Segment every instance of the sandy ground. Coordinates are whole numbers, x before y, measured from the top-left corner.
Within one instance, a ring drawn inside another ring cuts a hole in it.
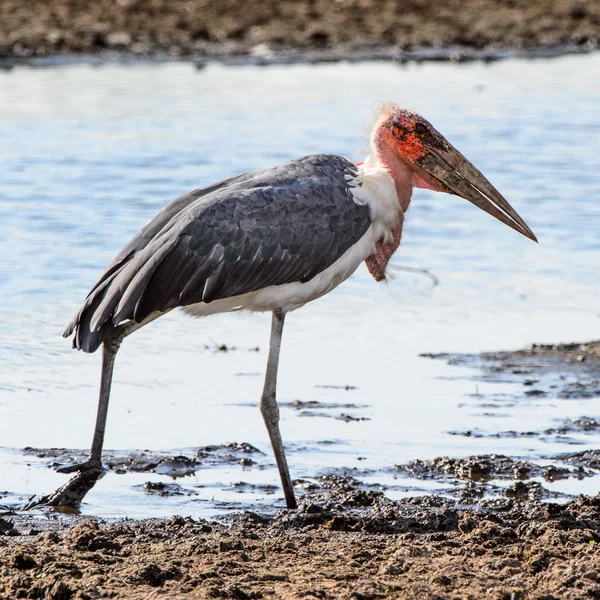
[[[180,517],[164,520],[106,522],[39,509],[32,512],[0,509],[0,599],[33,598],[52,600],[111,598],[228,598],[240,600],[264,598],[373,599],[386,598],[537,600],[600,598],[600,496],[572,498],[551,492],[545,484],[559,479],[597,477],[600,470],[600,451],[588,448],[582,451],[569,451],[547,458],[557,463],[544,465],[497,455],[416,460],[395,469],[421,479],[451,482],[452,492],[392,501],[376,486],[362,484],[358,479],[341,475],[325,475],[296,483],[301,498],[299,510],[262,513],[246,510],[219,521],[198,521]],[[479,364],[484,379],[510,379],[523,385],[524,397],[547,395],[550,401],[600,396],[600,343],[532,347],[526,350],[475,355],[431,355],[458,364]],[[207,462],[257,460],[256,449],[245,444],[201,448],[197,457],[124,456],[106,454],[109,469],[176,473],[195,469],[198,457]],[[496,435],[547,436],[570,445],[569,434],[600,432],[600,421],[584,416],[543,431],[505,432]],[[51,467],[77,459],[66,450],[24,449],[47,458]],[[455,435],[488,435],[477,431],[463,431]]]
[[[589,49],[597,46],[600,39],[600,0],[450,0],[443,2],[424,0],[249,0],[245,2],[230,0],[102,0],[91,2],[84,0],[4,0],[0,4],[0,56],[41,56],[63,53],[96,54],[114,50],[138,55],[207,56],[266,54],[273,50],[289,49],[339,51],[341,55],[356,52],[370,56],[374,50],[385,48],[405,50],[458,47],[477,49],[545,48],[571,45]]]

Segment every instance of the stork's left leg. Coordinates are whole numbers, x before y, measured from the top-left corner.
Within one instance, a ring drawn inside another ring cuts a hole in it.
[[[261,410],[271,441],[281,479],[287,507],[291,509],[297,508],[297,506],[279,427],[279,411],[276,399],[276,392],[277,374],[281,342],[285,313],[279,310],[273,311],[270,348],[263,392],[260,405]]]
[[[102,343],[102,369],[101,382],[95,429],[90,456],[87,461],[59,469],[59,473],[77,473],[68,482],[59,488],[53,493],[31,501],[24,507],[27,509],[42,505],[78,508],[86,494],[93,488],[97,481],[104,473],[101,462],[101,458],[115,358],[123,339],[160,315],[154,313],[141,323],[130,321],[116,327]]]

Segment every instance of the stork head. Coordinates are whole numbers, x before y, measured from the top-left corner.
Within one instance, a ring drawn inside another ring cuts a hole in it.
[[[373,144],[381,160],[394,176],[394,171],[406,173],[408,167],[412,186],[425,188],[457,195],[469,201],[523,235],[535,241],[536,237],[520,216],[477,168],[473,165],[440,134],[426,119],[411,111],[388,105],[383,110],[373,132]]]

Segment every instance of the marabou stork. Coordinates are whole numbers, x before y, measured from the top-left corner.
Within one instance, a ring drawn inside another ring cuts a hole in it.
[[[348,278],[364,260],[375,281],[385,280],[388,261],[400,244],[404,219],[414,186],[461,196],[531,240],[538,241],[530,228],[488,180],[426,120],[412,111],[385,105],[372,131],[368,158],[358,165],[340,156],[322,154],[308,156],[271,168],[245,173],[183,195],[164,207],[125,247],[101,275],[63,335],[74,335],[74,347],[90,353],[103,346],[102,371],[97,419],[89,461],[59,470],[79,474],[44,501],[54,505],[78,505],[102,472],[101,457],[113,368],[117,350],[125,337],[177,306],[194,316],[240,310],[272,311],[270,347],[260,407],[273,448],[288,508],[297,507],[278,423],[279,413],[276,398],[276,381],[282,331],[286,314],[325,294]]]

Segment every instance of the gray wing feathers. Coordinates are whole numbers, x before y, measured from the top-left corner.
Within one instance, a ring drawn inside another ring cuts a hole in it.
[[[169,240],[157,248],[152,244],[143,249],[121,272],[110,284],[109,291],[100,305],[90,323],[92,330],[96,329],[114,314],[112,318],[113,324],[117,324],[126,318],[121,316],[125,308],[132,302],[132,298],[137,299],[148,284],[154,273],[163,260],[175,245],[176,240]]]
[[[332,264],[367,231],[370,223],[370,209],[353,201],[349,180],[356,175],[356,166],[341,157],[316,154],[270,169],[249,173],[179,198],[160,212],[124,249],[101,277],[67,331],[77,330],[74,345],[87,351],[94,351],[114,326],[130,318],[138,322],[157,311],[162,312],[175,307],[236,296],[274,285],[309,280]]]
[[[226,179],[209,186],[191,191],[175,199],[157,213],[121,251],[113,260],[102,274],[89,293],[83,306],[70,322],[63,334],[65,338],[70,336],[83,318],[83,311],[89,308],[94,300],[97,306],[96,296],[104,288],[102,284],[132,258],[137,252],[145,247],[171,220],[177,214],[198,199],[219,189],[235,182],[242,181],[252,174],[248,173]],[[75,347],[84,349],[79,343],[77,336],[74,342]]]

